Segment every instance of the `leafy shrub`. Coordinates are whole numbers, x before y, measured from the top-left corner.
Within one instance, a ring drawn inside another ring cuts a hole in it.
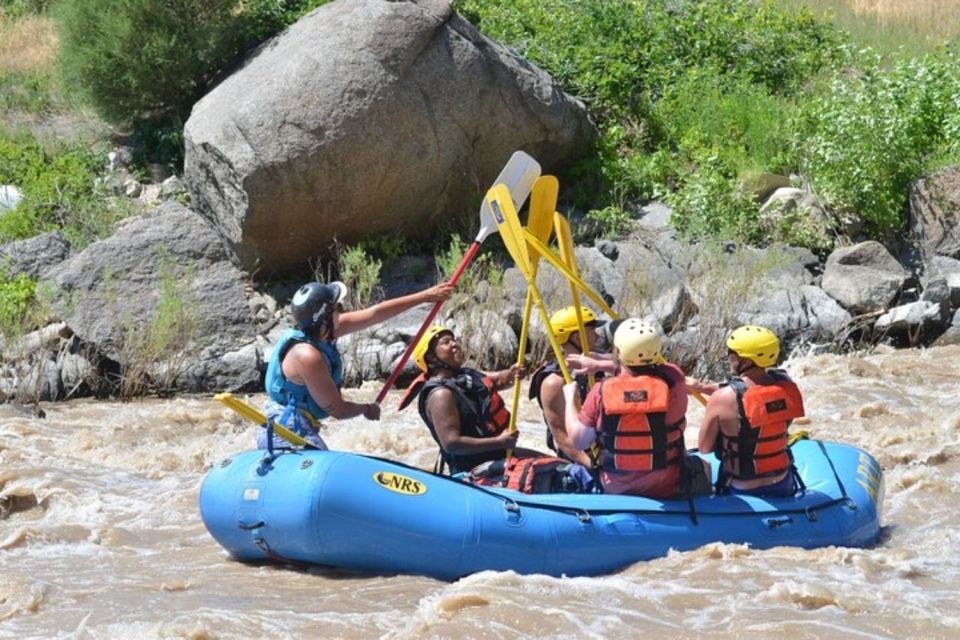
[[[727,239],[756,240],[756,223],[759,212],[759,204],[749,196],[741,191],[735,167],[722,157],[722,148],[696,150],[696,168],[682,179],[676,191],[668,196],[667,201],[673,208],[672,223],[687,236],[693,238],[715,237]]]
[[[804,92],[809,79],[822,71],[838,68],[852,59],[841,35],[806,11],[788,12],[764,0],[657,0],[634,2],[627,0],[593,0],[545,4],[535,0],[458,0],[454,5],[488,35],[512,47],[553,75],[567,91],[583,98],[602,133],[595,156],[577,167],[588,167],[605,179],[596,185],[601,193],[577,193],[577,201],[599,209],[635,198],[662,198],[677,188],[691,188],[677,200],[690,212],[699,206],[703,225],[697,224],[698,233],[724,233],[741,228],[740,197],[732,185],[740,170],[789,170],[785,151],[788,147],[791,101]],[[724,168],[698,166],[699,159],[721,154]],[[714,182],[696,188],[692,182],[702,174]],[[711,223],[710,209],[724,212],[717,226]]]
[[[872,234],[891,234],[900,228],[910,183],[922,175],[931,156],[956,148],[956,115],[952,107],[960,102],[960,60],[952,53],[898,63],[888,70],[877,63],[865,63],[861,74],[836,78],[826,95],[805,105],[794,143],[798,163],[817,191],[838,212],[856,214],[864,220]]]
[[[4,269],[0,274],[0,333],[6,340],[18,336],[26,330],[33,329],[29,322],[25,322],[35,300],[36,288],[36,283],[25,274],[21,273],[11,278]]]
[[[234,12],[236,0],[64,0],[56,7],[62,46],[62,64],[67,77],[84,92],[101,115],[115,123],[128,123],[139,117],[164,114],[185,118],[195,100],[202,96],[211,82],[238,50],[240,29]]]
[[[15,184],[22,190],[23,198],[16,208],[0,218],[0,242],[30,237],[49,230],[62,230],[77,249],[110,233],[114,222],[130,213],[128,204],[109,201],[95,183],[97,178],[106,171],[102,152],[81,144],[60,143],[47,150],[30,137],[6,137],[0,130],[0,184]]]
[[[627,0],[591,0],[546,4],[536,0],[460,0],[454,3],[457,9],[490,36],[517,49],[521,54],[549,71],[569,91],[584,98],[602,124],[629,116],[643,116],[648,105],[687,67],[708,66],[723,72],[746,73],[752,80],[776,91],[794,89],[808,76],[839,61],[839,36],[826,24],[816,21],[809,12],[786,13],[770,1],[726,0],[632,2]]]
[[[594,223],[598,226],[600,235],[606,238],[614,238],[622,236],[629,231],[631,218],[629,214],[623,208],[616,206],[609,206],[602,209],[595,209],[587,212],[586,218]]]
[[[501,284],[503,279],[503,271],[497,263],[492,254],[481,252],[463,273],[457,285],[452,306],[462,303],[476,290],[481,282],[485,282],[492,286],[497,286]],[[437,253],[435,259],[438,271],[438,279],[442,281],[449,281],[462,261],[469,246],[455,233],[451,236],[448,248]]]
[[[0,13],[13,17],[19,17],[44,13],[53,4],[53,0],[0,0]]]
[[[338,269],[342,280],[350,289],[350,303],[352,308],[358,309],[374,304],[379,282],[382,264],[380,260],[370,257],[366,251],[360,246],[353,246],[339,252],[338,261]]]
[[[323,2],[315,0],[247,0],[61,0],[56,7],[62,44],[62,66],[68,78],[84,91],[99,113],[112,122],[124,124],[143,118],[169,117],[174,124],[184,121],[194,102],[201,97],[238,54],[267,38]]]

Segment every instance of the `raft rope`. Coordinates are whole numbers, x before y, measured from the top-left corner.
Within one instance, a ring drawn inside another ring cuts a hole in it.
[[[852,502],[849,498],[844,485],[840,478],[832,460],[827,453],[826,449],[822,441],[818,441],[818,445],[829,464],[844,501]]]
[[[582,522],[588,522],[591,516],[598,516],[622,514],[645,515],[653,516],[664,515],[690,515],[688,510],[662,510],[609,508],[588,510],[582,507],[571,507],[533,502],[502,495],[479,485],[475,485],[454,477],[440,475],[397,461],[365,454],[352,454],[380,462],[387,463],[420,473],[426,473],[440,479],[456,483],[497,498],[505,503],[505,509],[515,511],[520,507],[564,513],[576,517]],[[718,517],[761,517],[787,514],[804,515],[811,520],[816,520],[816,512],[840,505],[849,505],[850,501],[845,492],[843,497],[828,500],[822,503],[799,508],[764,511],[726,512],[699,512],[699,516]]]

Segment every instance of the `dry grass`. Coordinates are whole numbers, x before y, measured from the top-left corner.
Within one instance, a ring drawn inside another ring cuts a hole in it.
[[[53,22],[50,18],[42,16],[27,16],[20,18],[11,18],[0,12],[0,74],[7,73],[36,74],[46,72],[53,66],[57,53],[58,40]]]
[[[873,14],[887,21],[906,22],[916,20],[921,20],[931,26],[939,24],[944,20],[957,19],[957,13],[960,8],[960,0],[847,0],[849,4],[857,14]]]
[[[891,52],[902,46],[908,53],[919,54],[927,52],[949,40],[956,40],[960,35],[960,0],[788,0],[791,5],[809,7],[817,16],[828,15],[837,26],[850,32],[857,42],[871,46],[881,52]]]

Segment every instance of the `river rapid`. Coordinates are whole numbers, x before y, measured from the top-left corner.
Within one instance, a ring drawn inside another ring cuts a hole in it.
[[[0,638],[461,638],[606,638],[620,635],[683,638],[693,637],[890,638],[898,637],[957,638],[960,631],[960,346],[854,355],[810,355],[791,358],[786,367],[804,390],[811,436],[860,446],[877,456],[886,474],[883,536],[875,549],[773,549],[759,552],[743,546],[718,544],[629,567],[616,574],[593,578],[556,578],[485,571],[450,584],[424,577],[359,575],[319,568],[305,570],[234,562],[205,531],[196,504],[204,474],[223,457],[253,447],[255,427],[208,398],[117,402],[83,401],[44,405],[45,419],[15,406],[0,406]],[[390,393],[379,424],[358,419],[330,424],[324,435],[330,447],[369,453],[429,468],[436,450],[413,408],[396,414],[397,392]],[[535,404],[523,403],[520,417],[521,445],[543,449],[544,430]],[[693,446],[702,409],[692,402],[687,443]],[[380,385],[370,384],[345,395],[372,400]],[[262,394],[248,400],[262,407]]]

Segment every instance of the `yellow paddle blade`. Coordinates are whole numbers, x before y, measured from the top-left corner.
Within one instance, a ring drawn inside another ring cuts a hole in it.
[[[788,441],[788,446],[791,446],[800,440],[804,440],[809,439],[809,435],[808,431],[804,430],[799,430],[789,435]]]
[[[559,212],[555,212],[554,221],[560,254],[562,260],[572,274],[579,277],[571,231],[569,224],[565,218]],[[574,307],[581,344],[581,351],[585,356],[589,355],[589,343],[585,324],[582,315],[580,293],[571,280],[570,285],[572,303]],[[589,387],[594,386],[595,378],[591,373],[588,377]]]
[[[544,244],[548,244],[553,226],[553,219],[556,208],[559,190],[558,180],[554,176],[546,175],[538,178],[534,184],[531,194],[527,229]],[[539,254],[534,253],[530,255],[532,272],[535,273],[540,258]]]
[[[538,239],[525,230],[524,233],[526,237],[527,243],[533,251],[539,254],[565,277],[574,284],[592,301],[608,315],[614,319],[617,315],[602,298],[575,274],[571,273],[566,264]]]
[[[554,176],[541,176],[535,182],[531,191],[529,212],[527,229],[544,243],[549,241],[552,228],[552,222],[560,185]],[[530,316],[533,304],[532,292],[528,289],[525,301],[517,360],[517,365],[522,365],[524,361],[529,327]],[[509,427],[511,431],[515,430],[520,394],[520,381],[518,378],[514,384]],[[530,266],[531,276],[536,277],[539,261],[539,253],[528,254],[530,259]]]
[[[295,445],[303,447],[316,448],[311,443],[289,429],[270,420],[261,412],[230,393],[225,392],[215,395],[214,399],[223,404],[241,416],[265,428],[268,423],[272,423],[275,432],[289,442]]]
[[[528,280],[531,274],[529,258],[521,224],[507,187],[501,183],[488,190],[486,198],[493,216],[495,223],[507,250],[517,267]]]
[[[535,282],[535,276],[530,268],[527,245],[523,237],[531,238],[538,243],[540,242],[521,226],[515,209],[505,186],[497,185],[487,192],[487,200],[502,238],[508,251],[527,282],[529,291],[538,307],[548,338],[566,382],[570,382],[571,378],[561,348],[549,327],[549,315]]]

